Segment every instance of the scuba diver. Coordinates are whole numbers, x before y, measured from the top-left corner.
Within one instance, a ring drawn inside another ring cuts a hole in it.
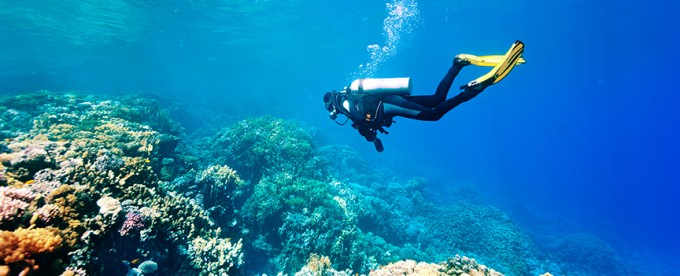
[[[347,121],[341,123],[337,121],[338,114],[346,115],[348,121],[352,120],[352,126],[369,142],[373,142],[377,151],[381,153],[384,149],[381,141],[377,136],[377,132],[389,134],[384,128],[390,127],[394,122],[393,118],[397,116],[424,121],[437,121],[456,106],[473,98],[489,86],[500,81],[518,64],[526,62],[521,56],[524,50],[524,44],[520,41],[516,41],[505,55],[479,56],[464,54],[455,55],[452,66],[439,84],[433,95],[411,96],[411,78],[358,79],[340,91],[332,91],[325,93],[323,98],[326,108],[330,113],[330,118],[340,125],[345,125]],[[462,68],[471,64],[481,66],[493,66],[492,70],[486,74],[460,87],[463,91],[447,100],[447,95],[454,80]]]

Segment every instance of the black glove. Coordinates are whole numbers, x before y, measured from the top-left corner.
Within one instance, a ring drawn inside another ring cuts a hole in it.
[[[383,152],[384,150],[383,144],[382,143],[380,139],[378,138],[376,138],[373,142],[375,147],[378,152]]]
[[[376,139],[377,135],[377,131],[373,130],[370,129],[367,125],[363,124],[358,124],[357,127],[356,127],[360,135],[364,137],[368,142],[372,142]]]

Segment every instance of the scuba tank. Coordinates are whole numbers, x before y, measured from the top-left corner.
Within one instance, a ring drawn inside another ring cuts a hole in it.
[[[411,77],[404,77],[402,78],[371,78],[357,79],[352,82],[349,87],[348,87],[351,93],[363,94],[386,95],[411,95],[412,87]]]

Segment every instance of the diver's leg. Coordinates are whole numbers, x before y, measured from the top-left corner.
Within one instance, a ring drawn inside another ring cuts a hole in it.
[[[460,104],[469,100],[475,97],[483,91],[487,86],[481,86],[469,87],[462,92],[438,105],[434,108],[420,112],[415,118],[419,120],[433,121],[437,121],[442,117],[448,112]]]
[[[449,90],[455,78],[463,67],[468,64],[463,64],[455,61],[444,77],[440,82],[434,95],[416,96],[404,96],[405,99],[412,102],[426,107],[433,108],[446,100]]]
[[[418,104],[408,100],[401,96],[387,96],[383,101],[383,115],[386,117],[392,117],[399,116],[413,119],[417,118],[418,114],[432,110],[432,108],[422,106]]]

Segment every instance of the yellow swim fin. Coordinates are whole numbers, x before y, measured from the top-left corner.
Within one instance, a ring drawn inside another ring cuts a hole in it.
[[[466,61],[473,65],[482,66],[493,67],[497,65],[502,62],[505,56],[503,55],[495,55],[479,56],[468,54],[460,54],[455,56],[457,58]],[[520,57],[517,64],[522,64],[526,63],[524,58]]]
[[[507,76],[512,69],[522,60],[521,56],[524,50],[524,44],[518,40],[511,47],[508,51],[503,57],[500,63],[496,64],[491,71],[484,75],[476,79],[465,85],[461,86],[461,89],[464,89],[468,87],[473,87],[479,85],[484,85],[484,87],[497,83]]]

